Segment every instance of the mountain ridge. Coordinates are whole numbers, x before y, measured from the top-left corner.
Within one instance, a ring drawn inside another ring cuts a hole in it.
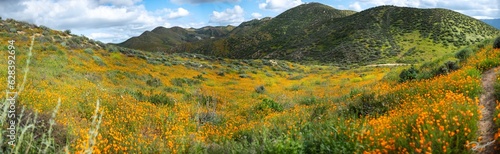
[[[179,45],[183,43],[194,42],[205,39],[209,39],[218,37],[222,37],[231,31],[235,27],[228,25],[230,26],[208,26],[197,29],[191,28],[187,29],[176,26],[170,28],[166,28],[161,26],[157,27],[150,31],[144,31],[141,35],[127,39],[126,41],[117,44],[119,46],[150,51],[161,51],[168,50],[173,47]]]

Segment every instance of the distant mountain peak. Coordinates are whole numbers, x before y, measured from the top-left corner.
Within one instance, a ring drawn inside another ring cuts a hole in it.
[[[371,63],[381,59],[399,60],[408,63],[424,60],[421,56],[435,52],[452,52],[457,49],[480,41],[500,35],[500,31],[474,18],[446,9],[424,9],[392,6],[388,5],[375,7],[359,12],[347,10],[341,10],[319,3],[306,3],[290,9],[273,18],[254,19],[243,23],[236,27],[229,28],[219,27],[198,29],[182,35],[175,33],[160,35],[150,35],[156,44],[148,42],[142,48],[133,46],[127,47],[146,50],[152,46],[159,44],[170,46],[164,51],[173,52],[193,52],[232,58],[270,58],[292,60],[312,60],[332,62],[341,64],[360,63]],[[192,40],[191,38],[198,36],[213,36],[200,39]],[[145,36],[142,40],[148,40]],[[162,41],[167,43],[157,43]]]

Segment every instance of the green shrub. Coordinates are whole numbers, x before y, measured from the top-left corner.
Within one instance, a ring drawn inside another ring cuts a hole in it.
[[[239,74],[239,77],[242,78],[249,78],[251,77],[247,74]]]
[[[201,81],[196,79],[182,78],[175,78],[170,80],[170,82],[173,84],[171,85],[182,87],[185,85],[191,86],[201,84]]]
[[[90,55],[94,54],[93,50],[91,48],[87,48],[83,50],[85,51],[84,52],[88,54],[92,54]]]
[[[322,116],[326,113],[327,113],[328,109],[327,106],[321,105],[323,106],[319,106],[315,107],[311,114],[310,118],[308,119],[312,120],[316,120],[316,119],[320,120]]]
[[[288,77],[288,80],[299,80],[307,76],[300,74],[298,75]]]
[[[318,99],[314,96],[304,96],[306,97],[302,97],[299,101],[299,104],[306,105],[312,105],[318,103]]]
[[[477,64],[476,63],[476,68],[482,71],[485,71],[491,68],[498,66],[500,63],[499,61],[495,59],[488,58],[483,60],[482,61]]]
[[[410,66],[412,67],[408,69],[405,69],[401,72],[399,76],[400,78],[400,82],[403,82],[411,80],[416,79],[417,76],[419,72],[414,66]]]
[[[104,62],[99,56],[95,55],[93,56],[92,56],[95,62],[96,63],[100,66],[106,66],[106,64]]]
[[[495,40],[494,45],[493,43],[493,48],[496,49],[500,48],[500,37],[497,37]]]
[[[265,92],[266,90],[264,86],[262,85],[255,87],[255,92],[261,94]]]
[[[455,57],[461,60],[464,60],[471,56],[473,52],[471,48],[466,48],[464,49],[463,49],[459,51],[455,54]]]
[[[223,71],[218,71],[216,74],[219,76],[225,76],[225,72]]]
[[[276,111],[280,112],[284,110],[283,106],[280,104],[270,99],[263,99],[263,101],[256,106],[256,109],[262,111],[269,110]]]
[[[161,81],[159,81],[161,80],[157,78],[153,78],[148,80],[147,79],[146,83],[148,86],[157,87],[161,86],[163,85]]]
[[[384,102],[376,98],[374,93],[367,93],[365,92],[353,102],[348,104],[347,109],[349,114],[359,116],[359,117],[374,114],[378,114],[386,112],[388,108],[384,103]]]
[[[175,104],[175,100],[174,99],[169,97],[165,94],[155,94],[151,96],[148,99],[149,102],[156,105],[164,105],[173,106]]]

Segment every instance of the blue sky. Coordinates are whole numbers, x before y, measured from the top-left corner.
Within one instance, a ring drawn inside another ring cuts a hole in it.
[[[4,18],[11,18],[49,27],[58,30],[71,30],[73,34],[82,35],[107,43],[111,42],[116,43],[124,41],[132,36],[136,36],[147,30],[151,30],[159,26],[169,27],[176,26],[187,28],[191,27],[198,28],[206,26],[232,25],[236,26],[244,21],[266,17],[274,17],[286,10],[304,3],[317,2],[325,4],[338,9],[346,9],[358,11],[381,5],[391,5],[422,8],[444,8],[452,10],[480,19],[500,18],[500,0],[374,0],[251,0],[0,0],[0,16]]]

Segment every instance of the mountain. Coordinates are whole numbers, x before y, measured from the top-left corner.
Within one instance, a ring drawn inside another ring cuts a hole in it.
[[[267,58],[291,60],[309,60],[338,63],[339,64],[389,62],[415,63],[437,57],[456,50],[467,45],[475,43],[487,38],[491,38],[500,34],[499,30],[476,19],[450,10],[442,9],[424,9],[390,6],[379,6],[359,12],[340,10],[318,3],[307,3],[286,11],[274,18],[267,18],[245,22],[235,28],[225,37],[181,44],[175,48],[171,48],[168,52],[192,52],[232,58]]]
[[[480,21],[482,21],[498,29],[500,29],[500,19],[483,19]]]
[[[117,45],[119,46],[137,49],[149,51],[162,51],[170,49],[171,47],[179,45],[183,43],[200,41],[200,40],[217,38],[222,37],[229,33],[234,27],[232,26],[222,26],[214,27],[209,26],[197,29],[192,28],[186,29],[179,27],[166,28],[164,27],[157,27],[151,31],[147,31],[136,37],[133,37]]]

